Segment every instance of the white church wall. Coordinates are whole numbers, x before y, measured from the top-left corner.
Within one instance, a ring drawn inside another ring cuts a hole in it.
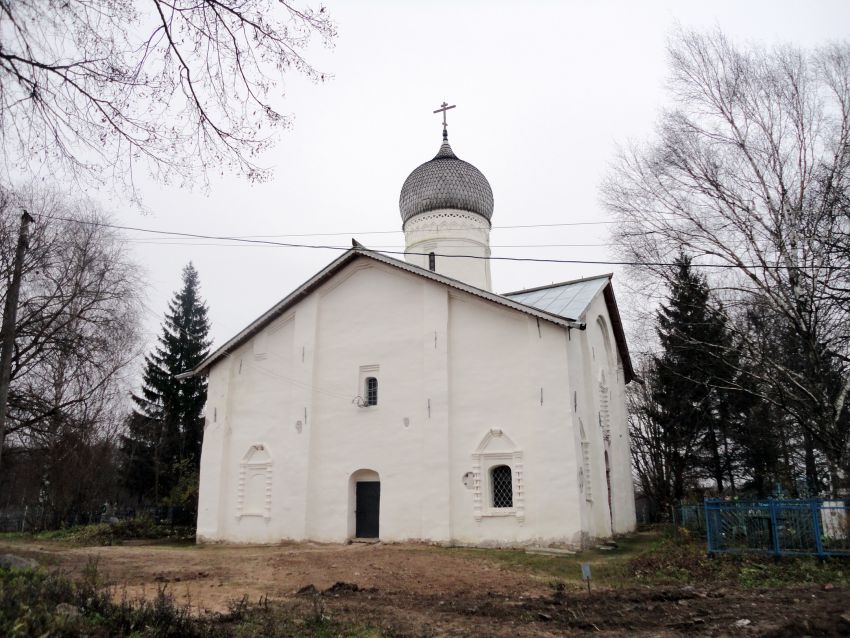
[[[227,482],[223,497],[220,525],[228,539],[244,542],[270,542],[285,538],[299,538],[303,536],[303,497],[291,484],[305,468],[299,466],[299,455],[291,453],[301,434],[292,425],[294,407],[292,397],[294,370],[294,337],[296,316],[292,313],[276,320],[253,339],[235,351],[222,366],[230,367],[228,425],[229,439],[226,455],[220,469]],[[269,511],[260,511],[248,506],[260,497],[252,492],[261,486],[261,480],[250,478],[258,472],[246,458],[251,449],[259,446],[269,458],[268,470]]]
[[[599,443],[593,413],[592,379],[587,374],[592,365],[592,352],[588,339],[587,330],[571,330],[568,342],[569,361],[572,369],[582,373],[572,375],[570,387],[573,397],[572,423],[573,429],[573,439],[580,465],[578,488],[579,517],[582,533],[582,544],[594,538],[606,536],[611,532],[600,479]]]
[[[199,500],[199,539],[204,540],[227,540],[239,542],[273,542],[283,538],[303,539],[305,521],[308,435],[306,418],[310,399],[311,357],[307,355],[315,328],[314,300],[309,299],[299,304],[297,313],[292,312],[274,321],[252,340],[211,369],[207,413],[213,412],[214,423],[207,422],[201,465],[201,492]],[[250,506],[258,496],[251,491],[258,486],[257,469],[243,460],[247,452],[256,445],[261,445],[270,457],[269,473],[270,510],[267,515]]]
[[[224,536],[220,524],[220,515],[223,510],[222,499],[227,486],[222,473],[222,463],[227,454],[225,449],[226,441],[225,431],[227,419],[227,405],[229,370],[228,366],[216,366],[211,369],[208,380],[208,396],[205,411],[205,421],[199,478],[199,495],[197,529],[197,536],[200,541],[209,541],[222,540]]]
[[[531,367],[538,372],[532,382],[542,389],[539,406],[536,410],[538,417],[535,429],[535,449],[540,462],[528,466],[529,482],[539,487],[529,495],[529,500],[540,513],[557,512],[557,518],[551,522],[570,544],[576,545],[581,537],[579,496],[576,484],[577,471],[580,460],[573,440],[570,387],[571,379],[577,372],[569,358],[568,344],[576,332],[542,321],[538,321],[529,317],[526,321],[529,330],[530,342],[529,355]]]
[[[317,394],[314,390],[315,378],[315,354],[317,345],[317,320],[320,298],[318,294],[312,294],[296,306],[293,333],[291,379],[291,403],[288,408],[289,420],[287,427],[290,432],[295,432],[287,457],[288,466],[285,475],[288,489],[292,494],[292,498],[297,499],[297,511],[293,511],[293,539],[307,539],[307,520],[311,451],[313,447],[313,420]]]
[[[449,359],[449,293],[445,286],[427,282],[423,285],[422,330],[421,348],[423,369],[420,387],[419,405],[424,408],[421,450],[420,480],[433,484],[428,497],[421,502],[420,528],[427,538],[437,541],[448,542],[452,537],[451,503],[452,497],[451,436]]]
[[[423,398],[423,288],[426,282],[396,270],[363,260],[344,270],[322,289],[318,310],[314,392],[315,404],[312,422],[307,536],[316,540],[341,541],[349,537],[349,478],[354,471],[371,470],[380,475],[380,537],[387,541],[426,537],[431,532],[423,529],[422,503],[432,503],[444,498],[445,489],[434,476],[423,481],[421,470],[426,408]],[[378,405],[360,408],[351,400],[364,390],[359,386],[361,366],[375,366],[378,380]]]
[[[468,296],[450,294],[450,393],[452,472],[451,476],[453,541],[471,544],[518,544],[543,541],[573,543],[580,531],[574,499],[570,497],[569,480],[562,469],[575,467],[575,458],[567,416],[568,404],[564,390],[568,384],[564,342],[565,330],[542,321],[539,334],[536,320],[480,302]],[[501,463],[511,466],[513,471],[514,507],[508,510],[492,509],[488,470]],[[483,442],[487,445],[476,454]],[[470,472],[470,481],[463,481]]]
[[[596,333],[595,321],[600,309],[597,304],[602,298],[601,293],[591,304],[585,315],[586,329],[580,332],[580,336],[582,369],[586,372],[582,374],[578,413],[589,445],[590,461],[590,476],[584,478],[588,484],[590,498],[585,498],[585,509],[587,518],[586,533],[592,539],[610,536],[612,532],[611,516],[608,503],[609,491],[605,473],[605,446],[602,429],[599,424],[598,397],[598,376],[600,368],[606,367],[603,346]]]
[[[597,458],[600,463],[599,482],[606,498],[603,509],[607,510],[608,487],[605,472],[604,456],[607,451],[611,475],[611,507],[608,521],[597,521],[598,525],[609,528],[615,533],[623,533],[633,530],[636,524],[630,446],[625,399],[625,383],[610,319],[603,295],[599,294],[590,305],[586,314],[587,328],[586,332],[592,360],[591,373],[592,385],[589,389],[588,398],[592,400],[593,414],[592,423],[599,436],[595,438],[598,445]],[[603,378],[607,393],[607,419],[601,387]]]

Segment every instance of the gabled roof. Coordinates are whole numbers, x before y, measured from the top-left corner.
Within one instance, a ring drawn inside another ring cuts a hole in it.
[[[535,308],[563,316],[569,316],[582,323],[586,323],[586,312],[594,299],[602,290],[624,372],[625,382],[629,383],[634,377],[634,373],[619,312],[611,283],[614,274],[609,273],[602,275],[579,279],[507,293],[502,296]]]
[[[585,329],[584,323],[538,308],[524,304],[519,301],[483,290],[449,277],[370,250],[354,241],[354,246],[332,262],[271,308],[203,360],[193,369],[175,376],[179,379],[202,373],[220,359],[231,353],[296,304],[314,291],[348,264],[359,258],[367,258],[411,273],[468,293],[491,302],[519,311],[567,328]]]

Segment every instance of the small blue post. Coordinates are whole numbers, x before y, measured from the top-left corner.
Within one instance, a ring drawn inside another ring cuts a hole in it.
[[[821,531],[821,523],[820,519],[821,505],[816,499],[811,499],[811,507],[813,519],[813,525],[815,536],[815,544],[818,557],[822,560],[824,559],[826,555],[823,546]]]
[[[772,538],[774,554],[777,559],[780,557],[780,550],[776,504],[773,499],[768,499],[769,507],[771,526]]]

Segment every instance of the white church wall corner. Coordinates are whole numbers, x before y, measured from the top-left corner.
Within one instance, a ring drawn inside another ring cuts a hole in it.
[[[634,502],[624,378],[618,349],[614,345],[615,341],[608,314],[608,309],[603,296],[599,295],[588,308],[587,344],[597,352],[592,364],[592,382],[586,394],[592,413],[590,422],[599,426],[593,429],[598,433],[598,448],[593,451],[594,463],[599,469],[596,484],[607,493],[610,480],[610,499],[605,499],[604,508],[599,508],[590,527],[592,534],[597,536],[630,531],[635,528]]]

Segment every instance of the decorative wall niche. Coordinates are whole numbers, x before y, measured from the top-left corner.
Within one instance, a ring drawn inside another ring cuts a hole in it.
[[[243,457],[240,463],[237,493],[237,519],[246,516],[261,516],[268,521],[271,517],[272,461],[271,456],[265,444],[257,443],[251,446]]]

